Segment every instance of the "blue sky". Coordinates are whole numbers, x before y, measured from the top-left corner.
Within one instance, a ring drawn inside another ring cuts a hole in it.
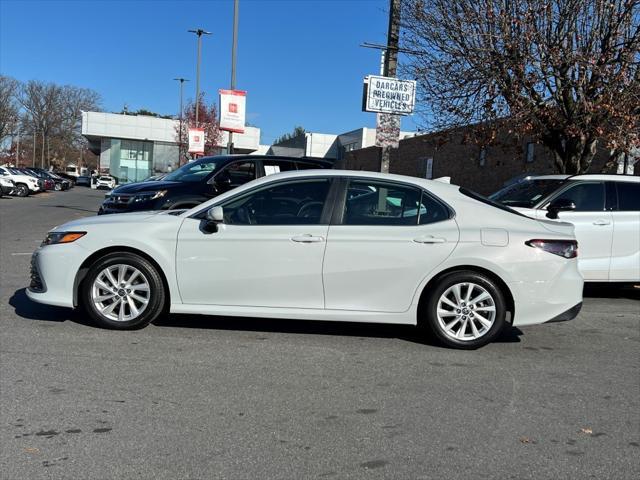
[[[204,38],[200,88],[217,101],[217,89],[230,87],[230,75],[233,4],[232,0],[208,1],[115,1],[56,1],[0,0],[0,72],[23,81],[34,79],[91,88],[101,94],[105,111],[120,111],[125,103],[132,110],[144,108],[164,114],[176,114],[178,109],[178,84],[173,78],[182,76],[193,80],[185,85],[185,98],[195,97],[196,37],[186,30],[201,27],[214,33]],[[388,0],[240,0],[237,88],[247,90],[247,121],[262,129],[262,143],[269,143],[298,124],[311,131],[338,133],[364,126],[375,127],[375,114],[361,112],[362,79],[366,74],[379,74],[380,51],[359,47],[362,42],[384,43],[386,39]],[[411,118],[404,118],[403,130],[415,130],[415,123]]]

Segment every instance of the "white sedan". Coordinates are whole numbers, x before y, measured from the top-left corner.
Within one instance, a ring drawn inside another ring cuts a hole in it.
[[[583,280],[577,269],[577,244],[570,224],[531,219],[459,187],[423,179],[366,172],[311,170],[262,177],[187,211],[140,212],[78,219],[53,229],[32,258],[32,281],[27,293],[33,301],[70,308],[83,307],[101,327],[128,329],[143,327],[165,312],[199,314],[422,325],[428,327],[444,345],[462,348],[478,348],[495,338],[507,323],[518,326],[573,319],[581,308]]]

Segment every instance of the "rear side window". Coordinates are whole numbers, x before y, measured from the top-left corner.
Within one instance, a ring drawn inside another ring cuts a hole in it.
[[[604,182],[580,182],[570,187],[552,199],[552,201],[563,200],[570,200],[574,202],[576,206],[575,212],[604,211],[605,191]]]
[[[264,171],[266,176],[278,173],[287,171],[296,170],[295,164],[293,161],[281,160],[263,160]]]
[[[617,188],[618,198],[618,211],[640,211],[640,183],[632,182],[615,182]]]
[[[351,180],[347,189],[343,225],[411,225],[426,224],[449,219],[449,212],[447,208],[418,188],[390,183],[362,180]]]

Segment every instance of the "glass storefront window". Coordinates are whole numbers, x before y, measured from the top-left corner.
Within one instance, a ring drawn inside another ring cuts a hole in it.
[[[127,183],[141,181],[147,178],[152,174],[153,154],[153,143],[149,142],[123,139],[120,146],[120,154],[119,183]]]

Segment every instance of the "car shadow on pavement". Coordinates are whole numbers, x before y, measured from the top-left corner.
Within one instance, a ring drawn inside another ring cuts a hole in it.
[[[76,207],[74,207],[66,205],[42,205],[43,207],[50,208],[60,208],[73,210],[87,212],[92,213],[96,213],[96,209],[88,209]]]
[[[69,320],[81,324],[89,325],[88,321],[83,320],[82,316],[77,311],[67,308],[51,306],[37,303],[29,299],[26,294],[26,287],[16,291],[9,300],[9,304],[15,309],[15,312],[19,317],[31,320],[58,322],[63,322]]]
[[[217,330],[244,331],[270,333],[281,333],[315,335],[344,336],[375,338],[393,338],[415,343],[433,346],[441,346],[432,335],[422,330],[409,325],[402,325],[367,323],[294,320],[262,318],[210,316],[179,314],[164,316],[154,322],[154,326]],[[493,342],[502,343],[509,343],[520,342],[521,330],[515,327],[507,326],[498,338]]]
[[[245,317],[232,317],[199,315],[174,314],[163,316],[154,322],[154,326],[163,327],[188,328],[197,329],[299,334],[362,337],[371,338],[394,338],[414,343],[435,346],[441,346],[432,336],[417,328],[406,325],[381,324],[275,319],[268,319]],[[27,297],[25,287],[14,293],[9,302],[19,317],[31,320],[59,322],[69,321],[80,324],[95,327],[86,317],[76,310],[35,303]],[[511,343],[520,342],[521,330],[515,327],[507,326],[498,338],[493,342],[502,343]]]
[[[627,299],[640,300],[640,288],[636,288],[632,285],[627,285],[623,286],[604,283],[589,283],[584,286],[583,296],[593,298],[606,298],[617,299],[622,298]]]

